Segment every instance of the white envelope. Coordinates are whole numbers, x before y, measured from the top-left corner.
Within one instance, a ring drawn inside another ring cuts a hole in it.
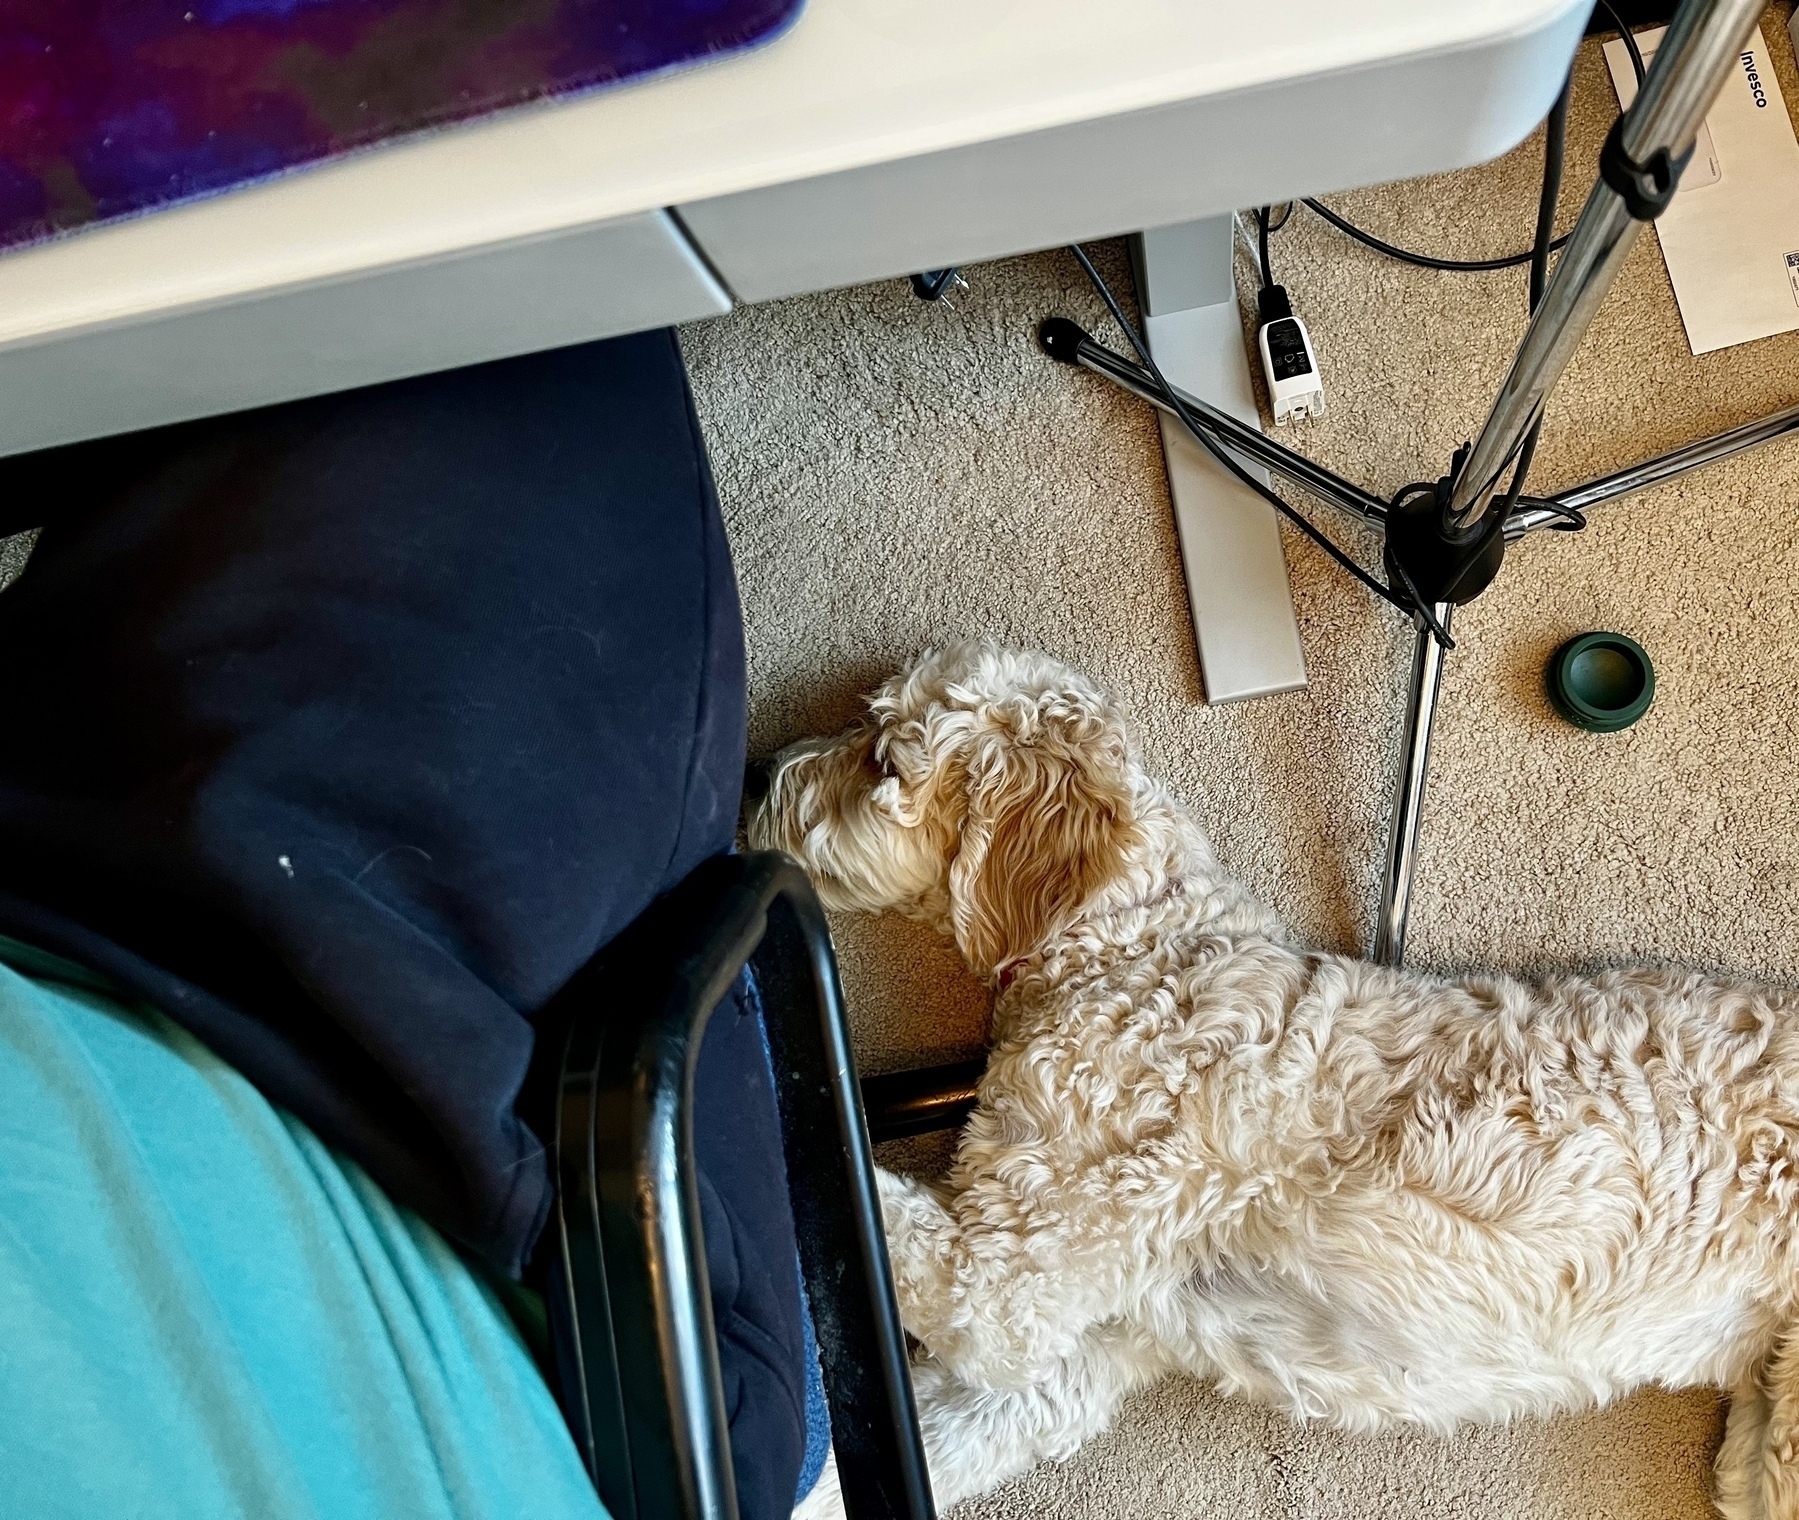
[[[1759,27],[1727,80],[1702,129],[1679,189],[1655,226],[1692,352],[1696,355],[1799,328],[1799,146]],[[1627,107],[1636,95],[1635,75],[1622,39],[1605,43],[1604,52],[1621,104]],[[1652,59],[1665,27],[1637,34],[1645,60]]]

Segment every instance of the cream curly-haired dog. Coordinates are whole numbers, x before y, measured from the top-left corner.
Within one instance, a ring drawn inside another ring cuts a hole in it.
[[[978,644],[930,654],[880,689],[847,733],[783,751],[750,826],[754,843],[794,853],[836,908],[910,913],[952,934],[971,968],[998,988],[991,1058],[951,1176],[937,1188],[884,1174],[884,1210],[904,1321],[921,1346],[914,1371],[933,1482],[941,1505],[969,1496],[1106,1428],[1125,1394],[1176,1369],[1307,1417],[1362,1431],[1400,1420],[1435,1428],[1594,1406],[1642,1385],[1725,1385],[1734,1395],[1717,1468],[1718,1507],[1734,1520],[1799,1516],[1799,998],[1675,971],[1615,972],[1533,986],[1498,976],[1452,981],[1305,950],[1219,866],[1197,821],[1142,767],[1117,707],[1087,679],[1047,657]],[[804,1509],[828,1515],[841,1503],[829,1476]]]

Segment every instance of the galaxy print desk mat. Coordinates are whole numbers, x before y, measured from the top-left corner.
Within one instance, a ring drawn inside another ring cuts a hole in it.
[[[0,0],[0,247],[14,246],[254,182],[386,140],[540,99],[595,89],[738,50],[772,38],[795,18],[804,0]]]

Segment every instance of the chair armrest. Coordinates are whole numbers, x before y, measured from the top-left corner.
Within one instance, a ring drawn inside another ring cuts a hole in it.
[[[692,1138],[693,1073],[708,1019],[747,962],[754,964],[767,1022],[803,1275],[817,1331],[840,1479],[851,1520],[931,1520],[934,1515],[836,965],[822,908],[799,866],[771,852],[709,860],[596,957],[557,999],[569,1027],[555,1121],[556,1247],[549,1292],[565,1401],[578,1445],[613,1520],[736,1520],[735,1489],[707,1277]]]

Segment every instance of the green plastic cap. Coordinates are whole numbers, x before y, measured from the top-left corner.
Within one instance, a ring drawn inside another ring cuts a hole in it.
[[[1548,696],[1558,713],[1575,726],[1594,733],[1612,733],[1631,726],[1647,712],[1654,698],[1655,682],[1653,664],[1643,647],[1626,635],[1603,631],[1581,634],[1558,648],[1547,669]]]

